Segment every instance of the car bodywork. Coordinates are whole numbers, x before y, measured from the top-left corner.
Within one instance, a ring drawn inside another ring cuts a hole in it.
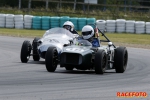
[[[70,44],[70,41],[73,41],[74,37],[74,35],[69,31],[63,28],[53,28],[49,30],[45,32],[45,33],[42,38],[37,41],[38,43],[38,48],[37,46],[38,52],[40,56],[41,57],[45,59],[45,54],[48,48],[48,47],[53,46],[57,48],[58,53],[62,53],[61,52],[63,48],[64,44]]]
[[[59,64],[60,62],[60,67],[65,67],[67,71],[68,70],[73,70],[74,68],[82,70],[95,70],[96,74],[102,74],[106,71],[105,70],[111,69],[115,69],[117,73],[122,73],[126,70],[128,59],[128,52],[126,48],[127,47],[116,47],[101,30],[98,29],[101,34],[105,37],[105,40],[100,40],[97,38],[93,38],[93,41],[91,42],[84,40],[79,37],[78,37],[77,41],[73,44],[71,44],[63,48],[59,57],[55,47],[49,47],[46,54],[46,68],[48,72],[53,72],[56,70],[58,62]],[[101,45],[102,42],[106,42],[109,44],[105,45]],[[53,57],[54,56],[56,57]]]
[[[61,67],[70,66],[72,66],[77,69],[86,70],[94,69],[94,61],[95,55],[98,50],[102,50],[107,54],[107,58],[108,58],[110,59],[106,61],[108,62],[106,69],[110,69],[114,67],[113,66],[112,63],[108,63],[110,62],[109,60],[113,61],[114,55],[114,48],[112,47],[106,46],[102,46],[102,45],[97,47],[93,47],[92,44],[90,45],[83,44],[85,43],[91,44],[86,40],[82,40],[77,42],[80,44],[81,44],[83,45],[73,45],[65,47],[64,46],[62,53],[61,51],[61,56],[60,63]]]
[[[60,54],[65,44],[66,45],[74,42],[75,38],[79,35],[75,34],[75,35],[73,34],[69,31],[63,28],[56,27],[58,28],[53,28],[46,31],[43,36],[42,38],[34,38],[33,43],[32,41],[32,46],[30,42],[31,41],[25,40],[22,45],[20,57],[22,62],[25,63],[27,63],[31,55],[32,57],[33,55],[33,60],[35,61],[39,61],[40,57],[41,58],[45,59],[45,55],[47,51],[48,48],[52,46],[52,47],[56,47],[58,54]]]

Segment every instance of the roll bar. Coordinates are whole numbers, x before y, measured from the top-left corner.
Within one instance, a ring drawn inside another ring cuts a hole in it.
[[[87,25],[94,25],[102,35],[103,36],[105,37],[107,41],[105,42],[111,42],[105,34],[96,26],[96,24],[91,23]],[[117,47],[113,44],[111,44],[114,46],[115,49]]]

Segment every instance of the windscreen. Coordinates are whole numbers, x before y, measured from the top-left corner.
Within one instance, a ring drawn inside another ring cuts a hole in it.
[[[66,35],[72,38],[75,36],[69,31],[63,28],[58,28],[60,27],[56,28],[52,28],[46,31],[44,35],[42,36],[44,37],[48,35],[55,34]]]
[[[89,41],[85,40],[80,40],[76,41],[75,45],[86,46],[92,46],[92,45]]]

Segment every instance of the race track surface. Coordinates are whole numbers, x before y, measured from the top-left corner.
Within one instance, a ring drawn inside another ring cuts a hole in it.
[[[63,68],[58,67],[54,73],[50,73],[46,71],[45,64],[44,60],[42,59],[38,62],[34,62],[31,56],[28,63],[21,63],[20,58],[20,52],[23,41],[27,39],[32,42],[33,38],[20,38],[14,37],[0,36],[0,100],[121,100],[139,100],[137,99],[144,100],[150,100],[150,62],[150,50],[146,49],[128,48],[129,57],[127,69],[124,73],[115,73],[115,70],[110,70],[103,74],[105,75],[98,75],[93,72],[95,71],[83,71],[77,70],[71,71],[67,71]],[[117,92],[146,92],[149,96],[146,98],[135,98],[137,97],[129,98],[117,98]]]

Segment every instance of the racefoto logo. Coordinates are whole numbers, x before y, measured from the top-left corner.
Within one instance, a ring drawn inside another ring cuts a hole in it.
[[[145,98],[149,95],[145,92],[117,92],[116,95],[118,98]]]

